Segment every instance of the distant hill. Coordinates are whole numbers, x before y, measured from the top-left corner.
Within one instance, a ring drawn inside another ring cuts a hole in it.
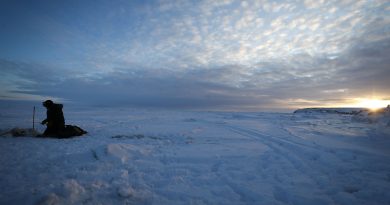
[[[355,115],[364,112],[369,112],[369,109],[365,108],[306,108],[302,109],[299,109],[294,111],[294,113],[320,113],[337,114],[348,114]]]
[[[341,114],[352,115],[351,119],[355,122],[361,122],[381,124],[385,126],[390,127],[390,106],[386,107],[388,108],[384,108],[373,111],[369,109],[365,108],[311,108],[299,109],[295,111],[294,110],[294,114]]]

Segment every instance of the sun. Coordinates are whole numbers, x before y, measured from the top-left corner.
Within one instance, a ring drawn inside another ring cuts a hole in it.
[[[359,99],[356,105],[358,107],[362,107],[367,108],[374,111],[379,109],[382,108],[386,107],[390,104],[390,100],[372,99]]]

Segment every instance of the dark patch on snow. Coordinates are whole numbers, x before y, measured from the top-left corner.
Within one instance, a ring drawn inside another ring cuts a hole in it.
[[[146,138],[155,140],[159,140],[161,138],[154,136],[146,136],[142,134],[132,134],[130,135],[116,135],[111,137],[111,138],[116,139],[142,139]]]
[[[360,188],[353,186],[344,186],[344,189],[343,187],[344,192],[351,193],[351,194],[356,192],[360,191]]]
[[[190,119],[185,119],[182,121],[187,122],[197,122],[197,120],[193,118],[188,118]]]
[[[91,149],[92,155],[94,158],[94,159],[99,160],[99,158],[95,150]]]

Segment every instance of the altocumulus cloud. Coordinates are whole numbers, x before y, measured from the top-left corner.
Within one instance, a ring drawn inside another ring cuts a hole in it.
[[[79,23],[71,23],[77,19],[65,19],[54,10],[45,17],[43,31],[53,34],[47,41],[59,43],[56,49],[43,50],[43,54],[31,60],[21,56],[0,55],[1,83],[0,95],[4,99],[42,99],[50,97],[77,102],[104,105],[227,110],[264,110],[340,104],[354,97],[368,96],[374,92],[389,98],[390,74],[390,27],[389,4],[384,1],[304,1],[296,3],[271,1],[227,1],[154,1],[147,3],[105,2],[95,5],[101,16],[95,13],[85,16],[86,6],[75,3],[75,16],[80,16]],[[51,59],[45,53],[53,52],[59,55],[65,53],[63,58]],[[39,8],[29,15],[40,17]],[[74,49],[76,54],[68,55],[66,51]],[[50,26],[46,25],[55,25],[55,33]],[[57,38],[58,31],[65,31]]]

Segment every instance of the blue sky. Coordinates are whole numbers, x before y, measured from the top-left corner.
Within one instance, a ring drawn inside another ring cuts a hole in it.
[[[390,101],[390,3],[384,0],[337,0],[273,1],[269,0],[243,1],[224,0],[196,1],[54,1],[6,1],[0,1],[0,99],[27,100],[41,100],[52,98],[59,101],[111,106],[125,106],[219,110],[265,110],[292,109],[300,107],[347,105],[353,104],[357,99],[373,97]]]

